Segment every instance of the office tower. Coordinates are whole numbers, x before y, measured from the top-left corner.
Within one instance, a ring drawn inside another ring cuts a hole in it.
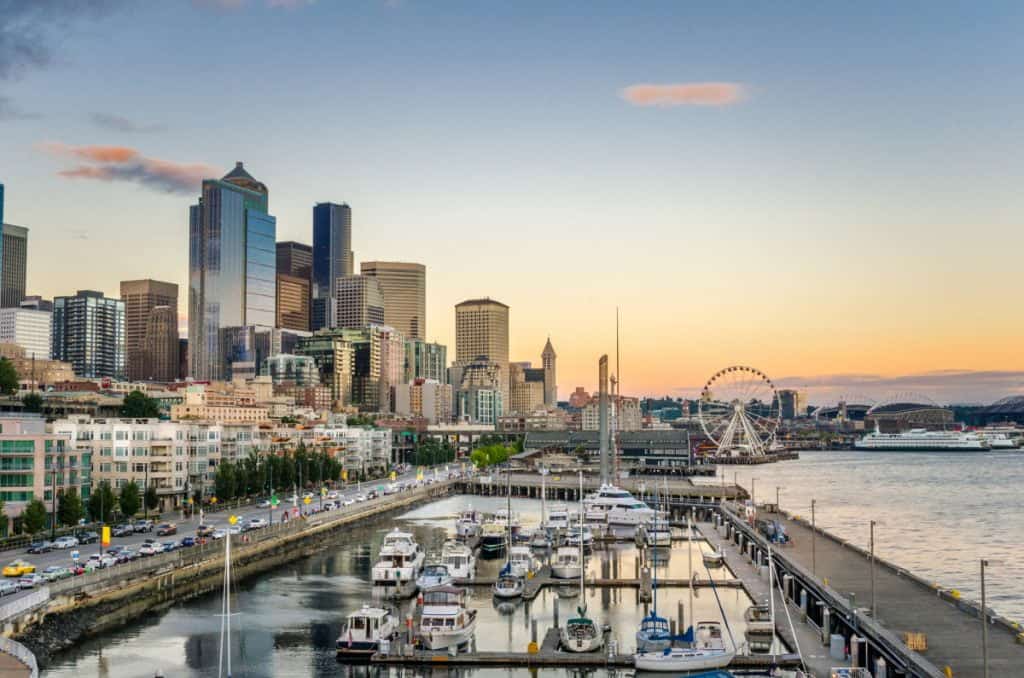
[[[372,261],[361,263],[361,274],[379,281],[384,300],[384,324],[394,327],[409,339],[423,339],[426,335],[425,296],[425,268],[422,264],[399,262]]]
[[[20,303],[18,307],[36,310],[51,311],[53,310],[53,305],[52,301],[44,299],[39,295],[26,296]]]
[[[179,338],[178,347],[178,356],[179,360],[178,369],[178,379],[183,380],[187,379],[189,370],[189,366],[188,357],[189,353],[188,349],[189,343],[187,338]]]
[[[509,413],[530,414],[544,406],[545,385],[542,379],[530,379],[540,370],[535,370],[521,363],[509,363],[509,400],[506,408]]]
[[[336,318],[333,327],[344,328],[357,328],[372,324],[385,325],[385,302],[378,279],[359,275],[340,278],[336,281]]]
[[[2,226],[4,219],[4,185],[0,182],[0,226]],[[2,238],[0,238],[0,278],[2,278]]]
[[[432,379],[442,383],[447,383],[447,350],[446,346],[436,343],[425,342],[420,339],[406,340],[405,382],[409,383],[417,379]]]
[[[49,360],[51,353],[51,325],[52,315],[50,311],[38,310],[26,308],[0,308],[0,343],[16,344],[23,349],[26,358],[40,360]]]
[[[806,415],[806,394],[796,390],[790,389],[782,389],[778,391],[779,408],[781,418],[785,420],[792,420]]]
[[[461,368],[472,362],[481,360],[493,362],[499,366],[502,372],[500,387],[502,394],[501,402],[506,405],[509,401],[509,377],[508,373],[509,353],[509,307],[501,302],[487,298],[464,301],[456,305],[456,351],[454,367]],[[453,388],[459,388],[460,384],[452,381]]]
[[[178,366],[177,346],[178,338],[177,316],[178,302],[178,284],[148,279],[121,281],[120,292],[125,310],[125,348],[127,377],[131,381],[147,380],[162,381],[173,381],[177,378]],[[151,317],[157,308],[166,309],[159,312],[161,317],[151,322]],[[166,317],[169,313],[174,319],[169,323]],[[160,330],[167,333],[163,336],[156,335]],[[157,363],[157,353],[161,361]]]
[[[312,274],[313,251],[310,245],[292,241],[286,241],[276,243],[276,270],[278,274],[311,280]]]
[[[17,307],[25,296],[26,280],[28,228],[9,224],[2,224],[2,247],[0,251],[2,258],[0,265],[0,307],[8,308]]]
[[[239,161],[233,170],[221,179],[204,179],[199,203],[190,207],[189,302],[189,369],[192,377],[202,380],[222,378],[225,368],[224,355],[220,352],[222,328],[248,326],[273,327],[275,322],[276,286],[276,219],[268,213],[268,191],[266,186],[253,178]]]
[[[71,363],[77,376],[85,378],[108,378],[123,379],[125,372],[125,303],[119,299],[106,298],[99,291],[81,290],[74,296],[55,297],[54,301],[51,338],[51,354],[53,359]]]
[[[544,405],[549,408],[557,407],[556,361],[557,355],[554,350],[549,336],[542,352],[544,394]]]
[[[308,331],[310,326],[310,283],[309,278],[296,277],[278,272],[277,276],[276,293],[276,327],[302,331]]]
[[[319,203],[313,208],[313,278],[312,329],[316,330],[325,327],[335,327],[337,315],[336,304],[337,295],[336,284],[339,278],[354,275],[354,254],[351,249],[351,209],[347,204]]]
[[[401,383],[404,369],[404,338],[393,328],[380,325],[370,325],[365,327],[325,329],[307,337],[300,338],[295,354],[314,358],[319,369],[321,383],[331,388],[333,401],[337,407],[355,407],[363,411],[376,412],[390,411],[392,387]]]

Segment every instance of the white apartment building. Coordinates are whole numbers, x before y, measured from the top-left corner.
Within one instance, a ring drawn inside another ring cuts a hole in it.
[[[13,343],[24,349],[26,359],[49,360],[51,353],[51,329],[52,313],[48,311],[14,307],[15,308],[0,308],[0,343]]]

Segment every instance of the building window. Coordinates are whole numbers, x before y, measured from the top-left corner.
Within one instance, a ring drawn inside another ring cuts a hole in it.
[[[128,457],[128,448],[119,446],[115,451],[115,457]]]

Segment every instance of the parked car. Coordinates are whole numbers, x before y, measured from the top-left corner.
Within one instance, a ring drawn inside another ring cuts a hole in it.
[[[72,536],[63,536],[56,539],[53,543],[53,547],[57,549],[65,549],[77,547],[79,544],[79,540]]]
[[[139,552],[140,556],[150,556],[155,555],[162,552],[162,547],[157,543],[143,543],[139,548]]]
[[[255,529],[259,529],[267,527],[269,524],[267,519],[261,518],[252,518],[248,521],[246,529],[252,530]]]
[[[20,559],[17,559],[4,567],[2,573],[4,577],[20,577],[27,574],[31,574],[35,572],[35,566],[28,562]]]
[[[218,540],[223,539],[228,533],[221,529],[216,529],[211,532],[209,536],[213,539]]]
[[[32,573],[21,576],[18,580],[18,586],[22,589],[34,588],[38,585],[44,584],[46,580],[39,574]]]
[[[40,554],[48,552],[53,548],[53,544],[49,541],[44,540],[31,543],[27,549],[27,553],[32,554]]]
[[[210,525],[200,525],[196,530],[196,535],[199,537],[208,537],[212,536],[215,531],[214,527]]]
[[[180,543],[180,547],[184,548],[191,547],[196,545],[196,538],[190,536],[186,536],[181,539],[179,543]]]
[[[67,568],[59,566],[49,566],[42,571],[41,575],[44,580],[48,582],[71,577],[72,575],[71,571]]]
[[[0,580],[0,597],[10,594],[16,593],[20,590],[17,582],[5,580]]]
[[[112,536],[117,537],[124,537],[132,535],[135,532],[132,526],[128,524],[121,524],[116,526],[112,530]]]
[[[132,527],[135,533],[147,533],[152,532],[154,528],[154,524],[152,520],[144,520],[140,521],[136,521]]]
[[[179,548],[179,543],[175,541],[166,541],[161,543],[163,548],[163,552],[169,552],[175,550]]]
[[[177,528],[176,524],[172,523],[162,523],[157,527],[156,532],[157,536],[168,536],[173,535],[177,533]]]
[[[83,531],[75,534],[75,536],[78,540],[80,544],[86,544],[95,543],[99,541],[99,536],[96,532],[92,531]]]

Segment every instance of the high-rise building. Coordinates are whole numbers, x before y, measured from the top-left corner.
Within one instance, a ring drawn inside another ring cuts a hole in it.
[[[336,319],[333,327],[344,328],[357,328],[372,324],[385,325],[386,307],[380,284],[377,279],[360,275],[339,278],[336,282]]]
[[[370,261],[361,263],[361,275],[374,278],[379,281],[384,300],[384,323],[397,329],[409,339],[423,339],[426,335],[425,289],[425,266],[421,264],[401,262]]]
[[[53,310],[53,302],[45,299],[39,295],[31,295],[26,297],[20,302],[19,307],[36,310],[51,311]]]
[[[302,331],[308,331],[310,324],[310,282],[308,278],[302,278],[283,274],[279,272],[277,276],[276,295],[276,327]]]
[[[375,412],[390,411],[391,391],[393,386],[402,383],[404,367],[404,339],[395,329],[382,325],[371,325],[361,328],[346,328],[324,329],[300,340],[296,353],[314,358],[319,369],[321,384],[331,387],[333,400],[338,407],[356,407],[364,411]]]
[[[509,400],[506,407],[506,412],[524,415],[532,413],[544,406],[545,385],[542,379],[531,379],[538,371],[528,367],[524,367],[522,363],[510,363],[509,368],[510,380],[509,391]]]
[[[441,344],[426,342],[420,339],[406,340],[405,382],[411,382],[417,379],[432,379],[442,383],[447,383],[447,347]]]
[[[4,221],[4,185],[0,182],[0,225],[2,225]],[[2,267],[2,238],[0,238],[0,267]],[[0,278],[2,278],[2,268],[0,268]]]
[[[51,312],[26,308],[0,308],[0,343],[8,343],[15,344],[22,348],[26,357],[38,360],[49,360],[51,353]]]
[[[354,254],[351,248],[351,208],[346,204],[326,203],[317,203],[313,210],[313,277],[312,330],[336,326],[337,279],[354,275]]]
[[[28,228],[4,223],[2,227],[2,247],[0,251],[2,258],[0,265],[0,307],[9,308],[18,306],[25,296],[26,281]]]
[[[190,208],[189,353],[190,375],[197,379],[221,379],[225,369],[224,356],[220,353],[222,328],[244,326],[273,327],[275,322],[276,286],[276,219],[268,213],[268,191],[266,186],[253,178],[239,161],[233,170],[220,179],[204,179],[199,203]]]
[[[276,269],[278,274],[311,280],[312,274],[313,251],[310,245],[292,241],[285,241],[276,243]]]
[[[542,352],[542,357],[544,388],[544,405],[549,408],[557,407],[556,361],[557,355],[554,350],[549,336]]]
[[[474,361],[482,360],[494,362],[501,368],[502,375],[500,388],[502,392],[502,404],[509,402],[509,307],[501,302],[487,298],[463,301],[455,306],[456,320],[456,351],[454,367],[462,367]],[[450,382],[456,389],[460,384]]]
[[[177,324],[178,284],[148,279],[121,281],[120,290],[125,310],[125,348],[127,377],[131,381],[149,380],[162,381],[173,381],[177,378],[178,366],[178,328]],[[155,320],[151,318],[157,308],[163,309]],[[165,331],[165,336],[158,336],[157,331]],[[159,354],[160,362],[155,361]]]
[[[125,303],[120,299],[105,298],[99,291],[81,290],[74,296],[55,297],[53,310],[51,340],[51,354],[54,359],[71,363],[77,376],[87,378],[99,378],[106,377],[121,379],[125,376]]]
[[[782,389],[778,391],[778,407],[780,411],[780,415],[783,420],[792,420],[806,415],[806,394],[793,389]]]

